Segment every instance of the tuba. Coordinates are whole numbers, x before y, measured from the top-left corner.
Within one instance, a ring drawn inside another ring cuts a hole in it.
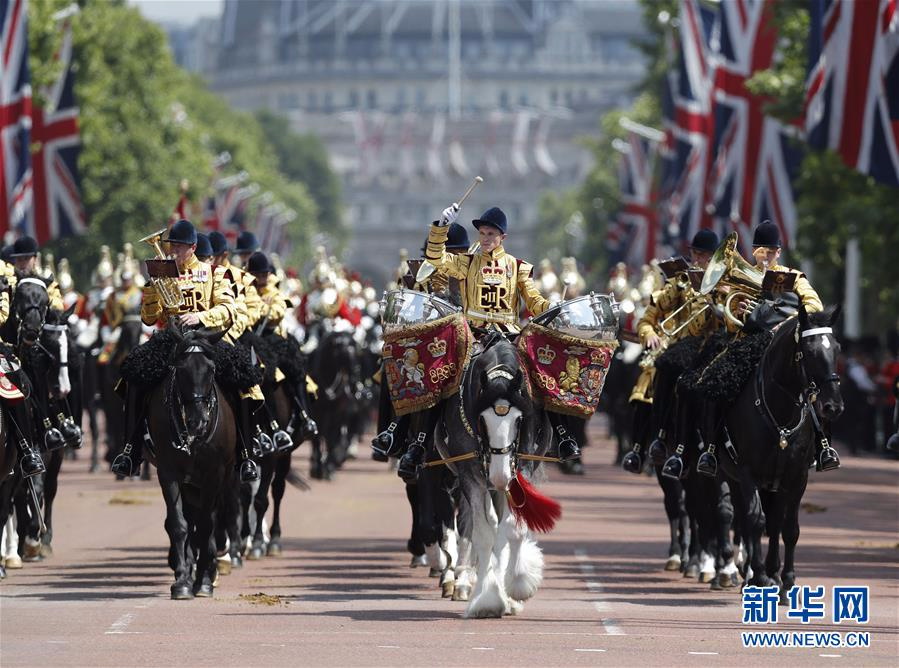
[[[705,296],[716,290],[726,295],[723,305],[724,318],[736,326],[742,329],[747,315],[758,306],[765,271],[758,269],[745,260],[736,249],[738,238],[737,232],[731,232],[714,253],[703,276],[700,293]],[[748,308],[738,315],[733,312],[734,304],[744,300],[749,304]]]
[[[179,285],[177,276],[153,276],[151,272],[150,279],[151,283],[156,290],[164,307],[171,310],[180,309],[184,303],[184,298]],[[139,240],[141,242],[146,243],[152,247],[156,254],[155,260],[169,260],[167,254],[162,250],[161,243],[162,237],[166,230],[161,229]]]

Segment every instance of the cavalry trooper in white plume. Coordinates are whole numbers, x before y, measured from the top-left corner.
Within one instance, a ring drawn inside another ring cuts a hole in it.
[[[551,303],[542,296],[532,276],[532,265],[507,253],[502,245],[507,233],[507,221],[505,213],[499,207],[491,207],[471,223],[478,231],[479,250],[474,253],[450,254],[445,248],[449,227],[458,218],[459,206],[454,204],[444,210],[440,219],[431,225],[425,254],[426,260],[447,276],[459,280],[463,311],[476,336],[481,338],[492,330],[514,334],[519,331],[519,309],[521,301],[531,316],[542,314]],[[567,416],[550,412],[550,418],[557,436],[560,460],[570,460],[580,456],[579,446],[572,436]],[[400,471],[415,470],[421,463],[425,448],[412,444],[400,463]]]

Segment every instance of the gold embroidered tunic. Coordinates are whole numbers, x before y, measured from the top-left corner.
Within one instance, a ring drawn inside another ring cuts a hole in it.
[[[445,276],[457,279],[462,283],[460,294],[465,316],[472,325],[480,327],[495,325],[508,331],[518,331],[519,302],[523,301],[526,309],[533,315],[539,315],[548,308],[549,302],[541,294],[532,276],[533,266],[510,255],[500,246],[490,252],[451,254],[446,251],[445,245],[449,227],[433,224],[429,231],[426,253],[426,258]]]

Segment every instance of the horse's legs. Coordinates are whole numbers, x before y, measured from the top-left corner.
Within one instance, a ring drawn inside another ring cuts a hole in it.
[[[420,490],[418,484],[405,484],[406,497],[411,509],[412,519],[410,536],[407,542],[407,551],[413,556],[409,566],[415,566],[422,565],[422,557],[425,553],[425,545],[421,535],[420,506],[418,498]]]
[[[157,469],[157,475],[166,505],[166,514],[165,527],[170,539],[169,566],[174,571],[175,581],[171,588],[171,595],[173,599],[187,599],[193,597],[191,573],[192,561],[188,552],[189,528],[184,513],[182,495],[177,481],[171,480],[166,480],[161,472]]]
[[[270,540],[267,550],[267,556],[280,556],[281,552],[281,541],[280,510],[286,486],[286,479],[291,465],[290,454],[276,457],[274,464],[275,468],[274,475],[271,485],[273,508],[273,517],[270,535]]]
[[[718,588],[730,587],[736,585],[736,567],[733,560],[734,556],[734,547],[730,537],[734,519],[734,509],[731,499],[731,492],[728,482],[719,474],[716,484],[716,496],[715,511],[717,522],[717,544],[716,579],[713,583],[713,587]]]
[[[268,509],[269,504],[268,495],[274,472],[274,467],[271,456],[264,458],[261,468],[259,486],[252,501],[256,517],[255,529],[253,533],[252,545],[247,557],[251,560],[261,559],[264,554],[264,546],[265,540],[263,526],[264,517]]]
[[[786,497],[784,503],[784,519],[782,529],[784,545],[784,559],[783,570],[781,574],[781,597],[795,585],[794,559],[796,546],[800,535],[799,512],[801,501],[807,485],[807,474],[803,474],[801,481],[797,481],[797,485],[785,492]]]
[[[681,569],[682,560],[686,558],[687,540],[685,527],[686,523],[686,512],[682,481],[661,476],[659,467],[655,467],[655,474],[659,485],[663,492],[664,507],[669,524],[670,534],[670,540],[668,556],[665,566],[665,571],[676,571]]]
[[[21,481],[15,492],[14,500],[19,538],[19,552],[25,562],[35,562],[41,560],[41,532],[39,515],[41,509],[43,494],[44,475],[36,475]],[[36,508],[28,485],[34,485],[34,490],[38,500],[38,504]]]
[[[52,557],[52,515],[53,505],[58,489],[58,478],[62,463],[64,450],[58,450],[51,453],[44,479],[44,494],[43,499],[44,513],[43,517],[46,530],[41,538],[42,545],[41,550],[41,557]]]
[[[473,524],[471,504],[460,483],[457,488],[454,497],[457,509],[457,540],[458,552],[456,561],[455,576],[456,580],[452,600],[466,601],[470,599],[473,583],[472,558],[473,553],[472,540],[472,528]]]
[[[322,435],[317,435],[311,439],[310,476],[314,479],[324,479],[324,467],[322,453]]]
[[[472,509],[472,543],[477,570],[477,581],[472,598],[465,612],[465,617],[500,617],[507,611],[507,605],[503,584],[498,580],[494,560],[494,547],[497,540],[497,533],[499,522],[490,492],[480,482],[480,478],[467,481],[469,487],[468,491]],[[468,474],[472,476],[481,474],[469,466]]]
[[[216,572],[215,545],[213,536],[217,513],[213,497],[212,502],[198,508],[193,519],[192,533],[194,534],[192,542],[195,546],[196,566],[196,578],[193,590],[196,597],[213,597],[213,584]]]
[[[505,587],[509,597],[515,601],[525,601],[533,597],[542,582],[544,561],[542,553],[537,544],[525,526],[518,526],[512,518],[510,513],[506,510],[507,516],[503,523],[501,530],[505,529],[509,544],[508,565],[505,575]],[[514,614],[520,612],[520,608],[513,605],[510,611]]]
[[[758,490],[750,472],[742,466],[739,470],[739,482],[744,512],[744,521],[743,528],[746,544],[746,562],[744,566],[744,577],[748,584],[756,586],[770,586],[773,582],[765,573],[761,552],[761,539],[766,523],[765,516]],[[749,569],[751,569],[752,577],[748,578]]]
[[[776,492],[761,492],[760,495],[766,519],[766,531],[768,538],[768,547],[765,562],[765,574],[779,584],[781,567],[780,548],[780,542],[784,516],[785,493],[782,489]]]

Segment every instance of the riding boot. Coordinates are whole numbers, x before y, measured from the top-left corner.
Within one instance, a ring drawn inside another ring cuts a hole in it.
[[[400,458],[397,471],[398,475],[408,483],[416,481],[418,470],[422,465],[426,454],[425,441],[428,433],[422,431],[418,433],[416,440],[410,444],[405,454]]]
[[[639,474],[642,472],[644,463],[642,452],[642,445],[639,443],[634,443],[632,450],[625,455],[622,460],[622,468],[627,472],[635,474]]]
[[[20,467],[24,478],[28,478],[32,476],[44,473],[46,469],[44,462],[36,450],[26,440],[22,439],[18,443],[20,458]]]
[[[240,437],[237,443],[237,460],[239,463],[239,475],[241,483],[251,483],[259,479],[259,471],[255,461],[250,456],[247,446],[249,440],[248,435],[252,433],[251,428],[253,423],[252,416],[252,399],[239,399],[238,422],[238,429]]]
[[[831,446],[827,437],[823,434],[819,434],[820,437],[817,442],[816,449],[816,471],[828,471],[840,468],[840,460],[837,451]]]
[[[371,442],[372,460],[386,462],[394,445],[399,439],[394,437],[399,426],[400,418],[394,417],[385,375],[382,369],[381,374],[377,421],[378,433]]]
[[[142,439],[137,427],[143,422],[143,414],[144,392],[133,383],[129,383],[127,387],[125,406],[125,436],[126,440],[120,452],[115,458],[110,468],[112,472],[121,477],[131,477],[139,472],[142,459]]]
[[[713,443],[710,443],[705,451],[700,456],[697,462],[696,468],[697,472],[703,475],[714,478],[717,474],[718,464],[715,452],[717,446]]]
[[[556,413],[549,412],[549,417],[558,438],[558,456],[561,462],[565,462],[580,459],[580,449],[578,444],[568,427],[568,423],[567,416]]]
[[[683,444],[679,444],[675,450],[675,454],[668,458],[664,464],[661,473],[665,477],[673,479],[679,479],[683,476],[684,470],[684,464],[681,456],[686,448]]]
[[[287,432],[281,428],[266,401],[263,406],[268,418],[268,422],[271,435],[271,440],[275,451],[286,451],[293,447],[293,440]]]
[[[305,376],[293,387],[294,401],[300,425],[300,432],[298,438],[300,442],[313,439],[319,435],[318,427],[316,422],[311,416],[308,409],[306,388],[305,383]]]

